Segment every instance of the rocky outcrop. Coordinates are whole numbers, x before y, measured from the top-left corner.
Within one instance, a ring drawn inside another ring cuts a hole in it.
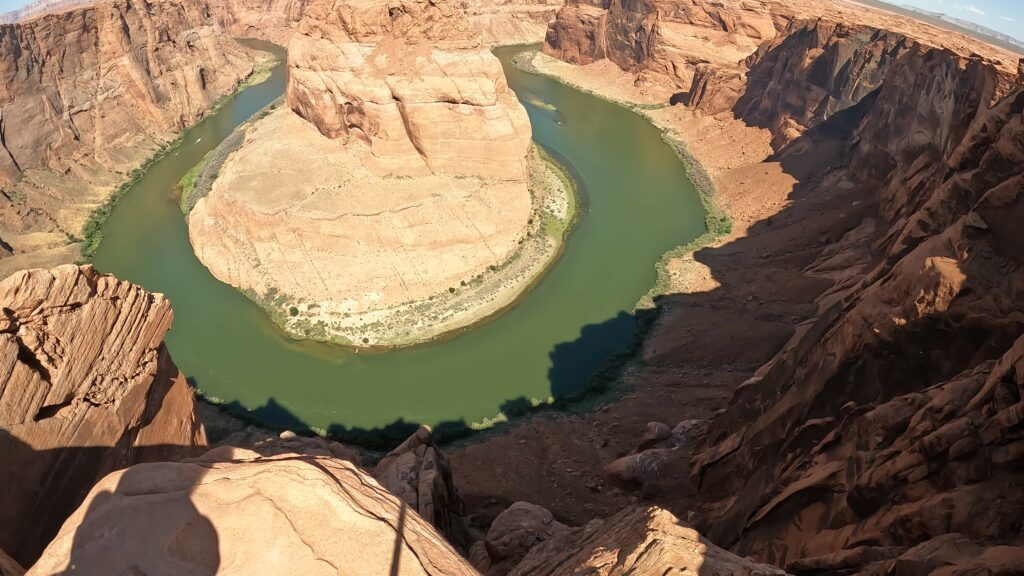
[[[270,574],[323,574],[471,576],[477,574],[434,529],[403,501],[380,486],[374,479],[349,462],[329,457],[292,454],[266,458],[245,450],[221,448],[193,461],[139,465],[111,474],[98,483],[28,574],[58,574],[70,569],[81,573]]]
[[[195,454],[197,447],[205,446],[205,433],[195,417],[192,391],[161,343],[173,317],[169,303],[163,296],[150,294],[138,287],[95,272],[91,267],[64,266],[51,271],[37,270],[17,273],[0,283],[0,453],[0,546],[25,566],[31,563],[96,481],[111,471],[138,462],[171,459]]]
[[[66,247],[69,237],[79,236],[91,210],[104,201],[127,172],[139,165],[177,132],[202,117],[216,99],[233,90],[262,56],[235,43],[210,15],[209,7],[201,0],[142,2],[134,0],[102,0],[94,5],[46,15],[28,21],[0,27],[0,188],[10,193],[0,194],[0,235],[19,254],[25,254],[24,267],[32,263],[28,253],[43,254]],[[74,250],[64,250],[52,259],[69,261]]]
[[[737,116],[752,125],[769,128],[774,136],[773,144],[778,150],[810,128],[856,104],[880,87],[888,68],[915,43],[904,35],[884,30],[816,19],[795,21],[773,42],[763,45],[745,61],[749,68],[744,89],[734,108]]]
[[[207,2],[208,8],[222,27],[235,37],[258,38],[286,45],[297,30],[310,0],[231,0],[226,2]]]
[[[470,553],[470,558],[478,569],[490,576],[507,574],[535,546],[550,539],[563,536],[571,529],[555,519],[551,512],[540,506],[526,502],[516,502],[497,516],[489,527],[485,539],[475,544]]]
[[[289,45],[288,105],[330,138],[348,136],[368,144],[365,164],[383,175],[421,176],[433,173],[525,181],[531,134],[526,113],[507,86],[499,60],[490,53],[464,15],[453,3],[407,0],[395,7],[383,2],[354,6],[325,1],[310,4],[300,32]]]
[[[550,25],[545,41],[544,52],[572,64],[586,64],[607,58],[625,70],[636,73],[640,84],[656,86],[674,91],[689,89],[698,67],[709,63],[718,68],[734,67],[762,43],[775,37],[785,12],[769,11],[762,2],[743,0],[708,1],[704,0],[616,0],[590,1],[569,0],[561,9],[556,20]]]
[[[597,576],[609,576],[619,574],[699,574],[703,576],[748,575],[764,576],[785,574],[782,570],[745,559],[715,546],[666,510],[653,507],[629,507],[607,520],[596,520],[538,545],[510,572],[510,576],[558,576],[568,574],[585,574]]]
[[[397,496],[453,542],[459,545],[467,545],[468,539],[466,530],[464,505],[454,485],[451,469],[447,456],[435,445],[430,428],[422,426],[418,431],[384,457],[374,468],[373,475],[384,487]]]
[[[915,45],[890,64],[875,97],[857,103],[859,123],[849,142],[850,168],[828,176],[819,187],[855,186],[876,197],[887,229],[875,237],[875,268],[842,282],[821,297],[821,317],[800,327],[788,346],[738,390],[729,409],[713,421],[695,468],[710,538],[739,552],[798,571],[831,569],[864,570],[882,557],[903,567],[928,543],[957,533],[978,549],[1016,542],[1024,495],[1019,479],[1024,350],[1023,265],[1018,222],[1024,200],[1024,92],[990,62]],[[1019,568],[1020,549],[992,553]]]

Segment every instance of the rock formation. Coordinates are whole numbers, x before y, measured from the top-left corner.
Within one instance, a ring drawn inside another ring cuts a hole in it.
[[[516,502],[497,516],[489,527],[485,540],[476,543],[470,553],[470,558],[478,569],[489,575],[506,574],[523,559],[530,549],[548,540],[565,535],[571,528],[554,519],[552,513],[543,507],[526,502]]]
[[[85,573],[209,574],[228,575],[271,574],[324,574],[470,576],[476,573],[434,529],[403,502],[350,462],[328,457],[292,454],[265,458],[247,450],[218,449],[198,459],[179,463],[142,464],[111,474],[98,483],[29,572],[34,575],[57,574],[69,570]]]
[[[295,337],[342,338],[356,346],[419,342],[497,312],[529,282],[528,274],[480,302],[486,313],[474,314],[473,303],[453,311],[424,310],[396,319],[418,304],[445,297],[511,259],[525,239],[533,208],[529,190],[531,135],[527,113],[506,84],[502,66],[455,3],[409,0],[396,5],[380,2],[353,4],[318,1],[308,3],[300,29],[289,45],[288,107],[268,114],[246,129],[244,142],[216,170],[217,178],[189,214],[190,238],[201,261],[221,280],[245,291],[279,315]]]
[[[173,319],[170,304],[163,296],[150,294],[136,286],[97,273],[90,267],[62,266],[51,271],[37,270],[18,273],[0,283],[0,453],[4,454],[0,472],[0,547],[25,565],[30,564],[98,479],[118,468],[138,462],[171,459],[195,454],[195,448],[205,446],[205,432],[194,416],[192,390],[169,357],[161,342]]]
[[[354,7],[321,0],[310,3],[300,33],[289,45],[288,105],[330,139],[346,135],[368,143],[367,164],[383,175],[420,176],[432,173],[514,180],[525,180],[531,134],[527,115],[505,83],[502,67],[454,3],[407,0],[394,7],[380,1]]]
[[[876,97],[862,100],[858,114],[863,118],[850,143],[850,169],[841,175],[877,198],[888,227],[876,242],[877,267],[836,287],[823,297],[821,317],[800,329],[783,351],[738,391],[728,411],[714,421],[695,469],[707,507],[710,538],[779,565],[826,565],[820,558],[867,545],[890,548],[890,559],[932,539],[956,532],[983,546],[1012,541],[1024,492],[1014,479],[1021,449],[1020,424],[1024,319],[1020,230],[1015,225],[1024,192],[1024,93],[988,63],[942,50],[914,47],[892,63]]]
[[[33,265],[71,262],[77,249],[67,246],[69,237],[79,237],[90,211],[105,200],[121,179],[177,132],[201,117],[216,99],[233,90],[263,55],[237,45],[209,15],[207,4],[199,0],[140,2],[133,0],[104,0],[92,5],[0,27],[0,191],[0,234],[17,255],[3,268],[8,272]]]
[[[667,511],[654,507],[629,507],[607,520],[595,520],[581,528],[576,528],[537,545],[508,575],[513,576],[558,576],[566,574],[585,574],[597,576],[609,576],[621,574],[698,574],[705,576],[745,575],[752,576],[784,575],[783,571],[771,566],[756,563],[719,548]]]

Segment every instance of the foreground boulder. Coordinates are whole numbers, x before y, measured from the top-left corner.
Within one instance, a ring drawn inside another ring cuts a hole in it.
[[[0,283],[0,514],[0,546],[23,565],[30,564],[98,479],[119,468],[143,461],[171,459],[195,455],[206,443],[204,429],[195,417],[193,392],[161,344],[174,316],[166,298],[86,267],[67,266],[54,269],[19,272]]]
[[[105,477],[66,523],[29,574],[42,575],[73,571],[85,574],[207,574],[230,575],[273,574],[322,574],[471,576],[477,574],[433,528],[408,506],[351,463],[334,458],[293,454],[264,458],[253,452],[221,448],[191,462],[142,464]]]
[[[748,575],[778,575],[785,574],[782,570],[739,557],[712,544],[669,512],[655,507],[630,507],[605,520],[595,520],[583,527],[574,529],[534,547],[530,552],[509,574],[513,576],[561,576],[569,574],[586,574],[590,576],[607,576],[623,574],[699,574],[703,576]]]

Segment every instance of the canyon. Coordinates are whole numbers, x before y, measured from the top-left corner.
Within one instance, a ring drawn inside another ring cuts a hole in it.
[[[1024,570],[1024,481],[1024,252],[1019,227],[1024,210],[1024,59],[964,36],[850,2],[739,0],[566,2],[547,28],[545,45],[519,64],[630,107],[656,125],[690,165],[689,175],[706,193],[709,233],[697,249],[672,251],[664,258],[664,283],[636,353],[617,368],[615,390],[593,410],[541,411],[484,435],[441,448],[426,427],[385,455],[326,440],[235,424],[255,440],[233,447],[207,435],[190,388],[162,343],[173,316],[167,299],[83,266],[17,272],[0,282],[0,410],[5,478],[0,573],[54,574],[69,570],[224,573],[275,571],[429,574],[863,574],[1013,574]],[[512,98],[478,37],[449,4],[398,2],[393,12],[373,3],[345,13],[352,21],[327,15],[336,2],[285,3],[217,24],[233,30],[257,29],[273,19],[280,38],[291,38],[288,107],[272,111],[245,134],[250,143],[280,124],[312,132],[325,156],[352,139],[367,170],[525,181],[528,136],[435,149],[437,124],[411,130],[403,106],[435,108],[438,101],[394,94],[429,95],[435,78],[384,74],[390,96],[358,110],[338,77],[368,89],[381,78],[362,67],[373,52],[350,22],[370,23],[371,36],[396,27],[429,38],[431,59],[465,56],[487,80],[483,92]],[[500,3],[492,19],[483,7],[466,7],[471,22],[491,22],[488,34],[535,34],[538,15],[513,27]],[[231,161],[188,219],[202,217],[232,181]],[[241,65],[223,86],[236,85],[255,56],[236,47]],[[50,214],[10,200],[9,212],[22,219]],[[2,236],[10,247],[0,265],[20,257],[19,236]],[[385,71],[401,65],[407,46],[387,54]],[[477,104],[463,121],[480,137]],[[538,4],[523,13],[549,15],[551,7]],[[732,224],[717,227],[716,203]],[[20,159],[10,175],[27,181]]]
[[[396,6],[382,2],[347,5],[312,1],[288,47],[287,105],[252,123],[237,150],[202,173],[217,172],[217,179],[197,193],[188,217],[190,238],[199,258],[217,278],[254,296],[298,338],[313,334],[358,346],[414,343],[468,325],[509,305],[555,256],[561,237],[526,243],[528,234],[537,235],[544,193],[531,187],[531,180],[559,181],[531,149],[529,120],[523,107],[508,88],[500,64],[463,13],[448,3],[409,2]],[[468,285],[485,295],[472,300],[455,293]]]

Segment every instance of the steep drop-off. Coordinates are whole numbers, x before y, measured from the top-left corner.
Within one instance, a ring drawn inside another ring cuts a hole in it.
[[[113,470],[138,462],[163,460],[192,455],[207,443],[203,428],[195,416],[192,389],[167,355],[162,340],[172,321],[169,301],[135,286],[95,272],[89,267],[62,266],[51,271],[39,270],[17,273],[0,283],[0,451],[3,461],[0,472],[0,547],[25,564],[30,564],[97,480]]]
[[[205,2],[192,0],[149,2],[130,0],[104,0],[92,6],[46,15],[20,23],[0,26],[0,192],[0,236],[16,255],[4,262],[5,275],[20,268],[73,261],[77,249],[67,243],[94,231],[82,231],[91,210],[104,202],[126,175],[184,127],[198,120],[218,98],[230,92],[253,71],[254,63],[264,56],[235,44],[212,16]]]
[[[838,2],[835,11],[808,19],[799,2],[776,14],[779,34],[734,64],[699,63],[689,90],[671,101],[690,107],[694,114],[662,113],[685,137],[718,123],[736,134],[754,135],[766,128],[775,154],[745,169],[743,188],[725,180],[729,203],[754,185],[749,178],[777,166],[791,175],[788,213],[802,204],[836,198],[832,232],[816,237],[820,215],[768,217],[735,242],[734,258],[752,250],[757,261],[781,261],[800,277],[828,280],[832,286],[815,298],[816,316],[800,325],[779,353],[738,388],[728,408],[711,421],[691,468],[700,518],[713,542],[797,573],[921,573],[938,568],[1007,570],[1022,563],[1020,532],[1024,486],[1020,477],[1022,408],[1021,341],[1024,329],[1020,232],[1009,223],[1020,221],[1024,190],[1024,78],[1016,57],[925,25],[867,11],[854,15]],[[685,86],[677,81],[643,82],[667,60],[658,28],[676,18],[671,2],[646,6],[648,23],[593,52],[586,36],[561,30],[578,24],[579,18],[561,15],[549,32],[546,51],[556,55],[586,54],[618,63],[655,102]],[[641,483],[667,482],[656,471],[679,457],[648,450],[634,457]],[[631,19],[613,5],[597,13],[599,37]],[[688,327],[688,319],[670,313],[654,334],[661,341]],[[712,267],[719,283],[732,277]],[[789,261],[771,254],[781,246]],[[716,264],[713,254],[700,261]]]

